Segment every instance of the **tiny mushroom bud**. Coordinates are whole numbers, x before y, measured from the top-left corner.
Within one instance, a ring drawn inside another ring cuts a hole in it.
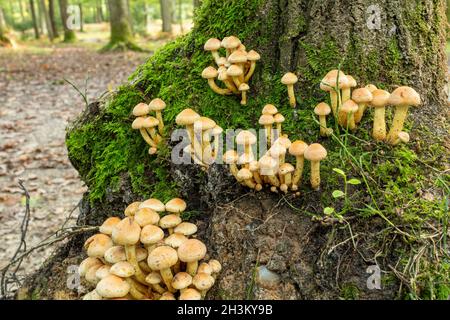
[[[281,79],[282,84],[286,85],[288,90],[289,102],[292,108],[296,106],[296,101],[294,89],[294,84],[298,82],[298,78],[294,73],[288,72]]]
[[[150,109],[148,105],[144,103],[140,103],[136,105],[133,110],[133,115],[137,117],[142,117],[148,115],[148,114],[150,111]]]
[[[395,106],[395,111],[392,125],[387,138],[388,143],[395,144],[398,137],[399,132],[403,130],[404,123],[406,119],[409,107],[418,107],[421,103],[421,99],[419,94],[412,88],[405,86],[397,88],[393,91],[389,98],[388,104]]]
[[[372,137],[378,141],[382,141],[386,139],[386,131],[385,112],[385,108],[388,104],[390,93],[384,90],[378,89],[372,92],[373,98],[371,102],[371,106],[375,109],[374,113],[374,117]]]
[[[106,235],[111,235],[112,233],[113,228],[117,223],[121,221],[121,219],[117,217],[109,217],[103,222],[99,229],[100,232]]]
[[[159,271],[163,280],[167,287],[170,292],[175,292],[171,285],[171,282],[173,277],[172,272],[170,268],[177,263],[178,259],[177,252],[176,250],[169,246],[161,246],[152,250],[149,254],[147,262],[149,266],[152,270]]]
[[[182,199],[178,198],[173,198],[165,204],[166,211],[169,212],[180,215],[180,213],[184,212],[187,206],[186,202]]]
[[[222,267],[219,261],[214,259],[213,259],[208,262],[208,263],[212,270],[212,275],[215,279],[222,269]]]
[[[260,60],[261,57],[260,56],[256,51],[252,50],[250,50],[247,54],[247,60],[250,61],[250,67],[247,73],[244,78],[244,82],[248,82],[254,73],[256,66],[256,61]]]
[[[187,262],[187,267],[186,272],[193,276],[196,274],[198,266],[198,261],[204,258],[206,254],[206,246],[200,241],[196,239],[188,239],[187,241],[183,242],[177,250],[179,259],[183,262]]]
[[[96,292],[101,296],[105,298],[118,298],[126,296],[130,290],[130,285],[126,281],[119,277],[114,275],[109,275],[98,282],[96,288]]]
[[[307,147],[304,153],[304,157],[311,162],[311,185],[314,190],[318,190],[320,187],[320,161],[326,158],[327,152],[325,148],[321,145],[317,143],[314,143]]]
[[[330,114],[331,110],[330,106],[326,103],[322,102],[317,105],[314,110],[314,113],[319,116],[320,130],[320,135],[323,137],[329,136],[332,132],[332,128],[327,128],[326,116]]]
[[[256,186],[253,180],[253,176],[252,172],[249,169],[243,168],[241,169],[240,169],[237,176],[239,181],[244,181],[245,185],[249,187],[250,188],[255,189]]]
[[[216,63],[219,64],[220,58],[221,58],[218,51],[220,49],[221,45],[221,41],[219,39],[213,38],[209,38],[211,39],[208,39],[204,46],[204,50],[206,51],[210,51],[215,60]]]
[[[292,179],[292,183],[293,189],[297,188],[293,186],[299,186],[302,177],[304,165],[304,153],[308,145],[304,142],[300,140],[298,140],[293,142],[289,148],[289,152],[291,155],[296,157],[296,166],[294,174]]]
[[[278,110],[274,105],[270,104],[266,104],[263,108],[261,113],[264,114],[272,115],[273,116],[278,113]]]
[[[159,222],[159,226],[163,229],[168,229],[169,234],[171,234],[173,233],[173,229],[182,222],[181,218],[176,214],[170,214],[161,218]]]
[[[143,227],[150,224],[155,225],[157,225],[160,219],[160,218],[159,214],[155,211],[147,207],[143,207],[137,211],[134,217],[136,222],[142,227]]]
[[[410,135],[406,132],[402,131],[398,133],[398,139],[395,141],[394,145],[401,143],[405,143],[405,144],[409,142],[410,140]]]
[[[251,88],[245,83],[241,83],[241,85],[239,87],[239,91],[241,92],[242,98],[240,103],[243,105],[246,105],[247,103],[247,91]]]
[[[369,89],[365,88],[361,88],[354,90],[352,94],[352,100],[358,104],[358,110],[355,114],[354,117],[355,123],[359,123],[362,119],[363,115],[368,104],[372,101],[373,97],[373,96]]]
[[[231,93],[230,89],[225,89],[218,87],[214,80],[218,75],[218,74],[217,70],[213,67],[209,66],[210,67],[205,68],[202,73],[202,77],[208,80],[208,83],[211,89],[215,92],[221,95],[226,95]]]
[[[348,127],[351,130],[355,130],[356,126],[354,118],[354,114],[358,111],[358,105],[352,100],[347,100],[342,106],[339,111],[339,121],[340,125]]]
[[[164,108],[165,110],[166,105],[164,101],[158,98],[155,98],[157,99],[153,99],[149,104],[149,107],[151,111],[155,111],[156,117],[159,122],[158,125],[158,129],[160,134],[163,134],[164,122],[163,123],[162,112],[161,112]]]
[[[210,274],[210,276],[213,272],[213,270],[212,268],[208,263],[204,262],[203,262],[199,264],[198,268],[197,273],[203,273]]]
[[[193,277],[192,282],[192,283],[200,292],[203,299],[206,295],[207,291],[213,286],[215,281],[213,277],[209,274],[205,273],[198,273]]]

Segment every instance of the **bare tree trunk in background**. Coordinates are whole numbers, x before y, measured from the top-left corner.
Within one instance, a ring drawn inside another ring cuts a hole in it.
[[[172,0],[160,0],[160,4],[162,23],[162,32],[165,32],[171,34],[172,32],[172,3],[171,5]]]
[[[96,2],[96,6],[98,22],[103,22],[104,20],[102,4],[102,2],[101,0],[97,0]]]
[[[68,24],[68,14],[67,12],[68,0],[59,0],[59,4],[61,20],[63,26],[64,34],[64,42],[73,42],[76,40],[76,36],[75,32]]]
[[[0,7],[0,47],[4,46],[6,47],[10,47],[12,44],[9,38],[6,34],[7,30],[6,21],[5,21],[3,8]]]
[[[128,0],[126,1],[127,5],[127,15],[132,34],[134,34],[134,29],[132,16],[130,0]]]
[[[32,20],[35,37],[37,39],[41,38],[40,37],[40,35],[39,31],[37,18],[34,5],[34,1],[33,0],[29,0],[29,3]]]
[[[145,18],[146,28],[146,32],[150,32],[151,21],[150,12],[150,7],[147,2],[144,4],[145,8]]]
[[[50,20],[49,14],[45,3],[45,0],[39,0],[38,3],[40,10],[41,16],[46,28],[48,37],[52,41],[54,38],[52,27]]]
[[[55,5],[54,1],[56,0],[49,0],[49,17],[52,29],[53,35],[55,38],[59,36],[59,34],[57,28],[56,20],[55,15]]]
[[[18,3],[19,8],[20,12],[21,20],[23,23],[25,20],[25,16],[23,7],[22,0],[19,0]]]
[[[81,1],[80,3],[78,3],[79,10],[80,14],[80,32],[84,32],[84,24],[83,9]]]

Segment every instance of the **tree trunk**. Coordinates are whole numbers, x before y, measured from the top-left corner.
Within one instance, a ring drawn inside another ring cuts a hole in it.
[[[29,0],[29,3],[31,15],[33,26],[35,37],[37,39],[41,38],[40,37],[39,29],[38,26],[38,22],[34,5],[34,1],[33,0]]]
[[[80,16],[79,15],[80,23],[80,32],[84,32],[84,21],[83,8],[82,3],[78,3],[79,10]]]
[[[21,18],[22,23],[23,22],[25,21],[25,17],[23,5],[22,0],[18,0],[18,4]]]
[[[97,18],[98,22],[103,22],[104,20],[103,10],[102,5],[102,0],[97,0],[96,2]]]
[[[68,0],[59,0],[60,14],[64,32],[64,42],[72,42],[76,41],[76,35],[74,30],[69,25],[69,20],[68,22],[69,17],[67,12]]]
[[[55,7],[55,0],[49,0],[49,16],[50,22],[52,29],[53,35],[55,38],[59,36],[59,34],[57,28],[56,19],[55,14],[56,16]]]
[[[50,40],[52,41],[54,38],[52,27],[50,20],[49,14],[46,5],[45,0],[38,0],[38,4],[40,9],[41,17],[43,21],[43,24],[45,24],[45,27],[47,31],[47,34]]]
[[[7,35],[7,28],[5,19],[4,14],[3,8],[0,7],[0,47],[10,47],[12,44],[8,36]]]
[[[140,50],[138,46],[134,44],[134,41],[129,17],[128,10],[127,0],[108,0],[108,3],[110,15],[110,24],[111,30],[110,41],[108,45],[103,48],[103,51],[120,49],[119,50],[129,49],[132,50]]]
[[[172,33],[172,0],[160,0],[161,17],[162,21],[162,32],[171,33]]]

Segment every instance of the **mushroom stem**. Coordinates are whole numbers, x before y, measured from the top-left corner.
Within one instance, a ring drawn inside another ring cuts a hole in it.
[[[357,123],[361,122],[363,116],[366,109],[367,105],[366,103],[359,103],[358,106],[358,110],[354,115],[354,119],[355,123]]]
[[[177,291],[172,287],[171,283],[173,278],[173,275],[170,268],[165,268],[167,269],[161,269],[160,272],[162,278],[168,290],[169,291],[173,293]]]
[[[235,163],[231,163],[233,164],[230,164],[230,171],[234,177],[235,177],[237,181],[240,181],[237,176],[238,176],[238,172],[239,170],[236,164]]]
[[[291,107],[295,108],[296,104],[296,100],[294,90],[294,86],[293,84],[289,84],[287,85],[289,100],[289,104],[290,102]]]
[[[247,95],[246,91],[241,91],[241,105],[246,105],[247,103]]]
[[[280,185],[281,184],[279,179],[274,175],[268,175],[267,177],[271,185],[275,187],[279,187]]]
[[[137,261],[136,254],[136,249],[135,245],[125,245],[125,249],[127,260],[134,268],[135,270],[135,275],[134,275],[139,282],[143,284],[148,284],[145,280],[145,275],[142,271]]]
[[[276,124],[276,128],[278,136],[279,137],[283,136],[282,135],[282,124],[281,122],[277,122]]]
[[[344,103],[349,100],[350,100],[351,96],[351,88],[349,87],[350,88],[346,88],[342,89],[342,103]]]
[[[164,124],[161,111],[159,110],[157,111],[155,111],[157,120],[159,121],[158,124],[158,130],[160,134],[163,134]]]
[[[157,292],[160,294],[165,293],[163,292],[167,291],[158,284],[152,284],[152,288]]]
[[[146,143],[152,147],[157,148],[157,144],[152,140],[145,128],[138,129],[140,130],[141,135],[146,142]]]
[[[223,82],[227,88],[229,90],[236,94],[239,94],[239,91],[234,84],[234,82],[227,79],[228,80],[223,80]]]
[[[348,113],[340,111],[340,119],[343,121],[339,121],[341,125],[342,126],[346,127],[351,130],[355,130],[356,128],[356,126],[354,118],[354,113],[352,112]]]
[[[272,145],[271,136],[272,130],[272,126],[270,125],[265,125],[266,136],[267,144],[270,147]]]
[[[247,83],[249,81],[253,74],[255,70],[256,66],[256,61],[250,61],[250,67],[247,73],[244,78],[244,82]]]
[[[256,187],[256,185],[252,179],[245,179],[244,182],[246,186],[252,189],[255,189]]]
[[[218,51],[214,50],[211,50],[211,53],[214,59],[216,64],[219,66],[220,59],[220,55]]]
[[[125,280],[130,286],[130,290],[129,292],[132,297],[137,300],[142,300],[147,297],[141,292],[137,289],[135,281],[134,281],[130,278],[125,278]]]
[[[311,161],[311,178],[310,180],[312,188],[317,191],[320,187],[320,161]]]
[[[214,78],[210,78],[209,80],[208,78],[208,83],[211,89],[215,92],[221,95],[228,95],[232,93],[227,87],[227,89],[219,88],[215,82]]]
[[[326,116],[324,115],[319,115],[320,129],[320,135],[323,137],[325,137],[329,135],[329,131],[327,127],[326,118]]]
[[[408,105],[398,105],[395,110],[392,126],[387,136],[387,142],[390,144],[395,144],[396,141],[399,133],[403,130],[404,123],[407,116],[408,111],[409,107]]]
[[[149,128],[147,128],[148,133],[149,131],[150,136],[153,140],[155,143],[159,143],[161,140],[161,136],[157,133],[155,128],[153,127]]]
[[[257,184],[263,185],[264,183],[258,171],[253,171],[253,178]]]
[[[290,173],[288,173],[284,175],[284,183],[288,186],[286,187],[290,187],[292,184],[292,174]]]
[[[186,271],[189,274],[193,277],[194,277],[197,271],[198,265],[198,261],[194,261],[192,262],[187,262]]]
[[[332,111],[335,116],[337,115],[337,111],[339,99],[339,94],[333,88],[330,92],[330,99]]]
[[[385,112],[385,107],[378,107],[380,108],[375,108],[374,115],[374,119],[372,136],[375,140],[380,141],[382,141],[386,139],[386,133]]]
[[[296,167],[293,175],[292,182],[293,185],[298,185],[300,184],[303,173],[304,163],[304,157],[302,156],[296,156]]]

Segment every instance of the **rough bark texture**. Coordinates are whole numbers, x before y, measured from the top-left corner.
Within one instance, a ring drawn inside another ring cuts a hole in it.
[[[208,298],[308,299],[323,298],[371,298],[437,297],[445,298],[450,289],[444,283],[450,279],[448,271],[440,272],[440,262],[433,260],[433,247],[421,236],[413,236],[427,215],[434,218],[443,213],[441,202],[444,192],[434,181],[448,166],[444,143],[439,136],[447,131],[445,123],[445,2],[441,0],[355,0],[351,1],[297,0],[224,1],[220,0],[204,0],[197,10],[194,30],[186,36],[166,46],[135,72],[129,85],[99,103],[91,104],[68,131],[67,140],[70,159],[89,187],[79,220],[79,224],[98,224],[109,215],[121,215],[124,208],[133,201],[154,197],[166,201],[175,196],[184,197],[188,203],[188,218],[199,225],[199,238],[206,241],[210,256],[220,260],[225,267]],[[136,103],[160,97],[168,104],[164,114],[168,140],[177,113],[191,106],[201,114],[213,118],[222,128],[259,128],[257,123],[263,104],[274,103],[285,116],[284,130],[292,140],[300,138],[308,143],[320,141],[328,151],[328,159],[321,164],[322,185],[320,191],[312,191],[306,181],[301,187],[301,197],[275,195],[264,192],[254,194],[236,183],[224,165],[212,165],[206,173],[193,165],[174,165],[170,160],[170,151],[175,142],[159,151],[158,156],[148,156],[146,143],[130,128],[133,118],[131,111]],[[391,149],[370,139],[371,115],[367,114],[347,146],[360,162],[362,169],[348,157],[336,139],[320,138],[318,125],[311,120],[312,106],[328,98],[319,88],[320,79],[340,63],[345,72],[354,76],[360,85],[373,84],[391,90],[398,85],[411,85],[421,94],[424,106],[411,110],[412,143]],[[236,97],[214,95],[200,75],[202,70],[213,63],[211,55],[203,51],[203,45],[209,37],[222,38],[233,34],[242,39],[247,48],[257,50],[262,58],[250,83],[251,88],[248,106],[242,107]],[[346,223],[338,224],[323,220],[323,208],[329,206],[341,211],[345,203],[330,196],[334,190],[343,188],[342,180],[332,169],[341,168],[350,176],[369,179],[368,185],[349,186],[348,194],[352,208],[346,211]],[[285,71],[296,71],[300,79],[295,89],[299,99],[298,118],[293,117],[284,86],[279,81]],[[366,268],[375,264],[379,265],[385,278],[382,291],[368,289]],[[275,273],[275,285],[256,278],[258,266]],[[414,268],[421,264],[436,282],[416,278]],[[30,286],[32,290],[43,291],[35,277]],[[416,261],[418,247],[427,252]],[[65,249],[73,260],[74,246]],[[368,211],[368,205],[380,207],[378,211]],[[415,261],[413,266],[405,266],[406,261]],[[400,272],[396,270],[410,270],[411,274]],[[380,20],[373,16],[379,10]],[[45,267],[42,274],[50,273]],[[431,171],[430,165],[439,168]]]
[[[103,50],[129,49],[139,49],[133,42],[133,37],[128,10],[128,4],[127,0],[108,0],[108,3],[110,15],[110,25],[111,29],[110,42]]]
[[[59,34],[57,28],[56,21],[55,2],[54,0],[49,0],[49,17],[52,29],[53,34],[55,38],[59,37]]]
[[[68,1],[66,0],[59,0],[60,14],[63,27],[64,31],[64,42],[74,42],[76,39],[76,35],[74,30],[69,27],[68,22],[68,15],[67,11]]]
[[[162,23],[162,32],[172,33],[172,11],[173,9],[171,0],[160,0],[161,15]]]
[[[38,3],[41,15],[47,31],[47,34],[50,40],[53,40],[54,38],[53,30],[52,27],[49,14],[47,8],[45,1],[46,0],[38,0]]]
[[[39,31],[37,19],[34,5],[34,1],[33,0],[29,0],[29,3],[31,14],[33,26],[35,37],[37,39],[39,39],[40,36]]]

